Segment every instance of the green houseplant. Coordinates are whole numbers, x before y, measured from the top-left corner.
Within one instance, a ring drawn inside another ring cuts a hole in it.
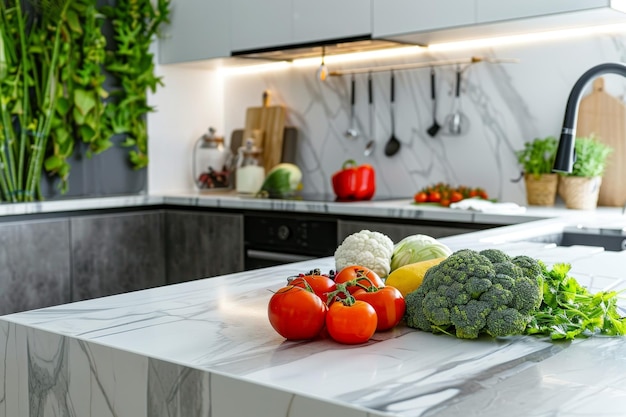
[[[557,174],[552,173],[552,168],[558,144],[558,140],[554,136],[550,136],[543,138],[536,138],[532,141],[525,143],[524,148],[515,152],[519,164],[522,168],[526,187],[527,201],[529,205],[549,206],[554,206],[556,196],[558,180],[559,179]]]
[[[587,137],[577,137],[575,140],[575,163],[574,161],[572,172],[568,174],[561,174],[558,191],[568,208],[577,209],[594,209],[597,205],[598,197],[603,175],[606,169],[609,159],[609,157],[613,150],[611,147],[599,141],[597,137],[592,135]]]

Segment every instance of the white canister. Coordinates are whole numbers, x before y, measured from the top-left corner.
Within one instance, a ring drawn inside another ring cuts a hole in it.
[[[254,145],[253,139],[247,139],[245,145],[239,149],[238,156],[238,160],[236,174],[236,191],[243,194],[256,194],[261,188],[265,178],[265,170],[260,158],[262,150]]]

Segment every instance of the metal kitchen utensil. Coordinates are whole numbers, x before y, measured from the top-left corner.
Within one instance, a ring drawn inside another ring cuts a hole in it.
[[[456,85],[455,96],[453,106],[453,110],[447,117],[444,123],[447,134],[457,136],[467,132],[469,121],[467,117],[462,111],[460,97],[462,72],[459,66],[457,67],[456,74]]]
[[[441,127],[437,121],[436,116],[437,111],[436,100],[436,83],[435,78],[436,76],[434,68],[431,68],[430,77],[431,96],[432,102],[432,112],[433,122],[431,126],[427,129],[427,133],[432,137],[435,137],[441,128]]]
[[[368,78],[368,91],[369,113],[369,136],[370,140],[366,144],[364,152],[364,156],[370,156],[373,152],[375,148],[376,143],[374,139],[375,134],[374,131],[374,118],[375,116],[373,100],[373,94],[372,75],[373,74],[369,73]]]
[[[391,83],[390,106],[391,130],[391,135],[385,146],[385,155],[389,157],[395,155],[400,149],[401,144],[395,135],[395,113],[394,109],[395,105],[395,76],[393,70],[391,72]]]
[[[355,121],[355,78],[352,74],[351,83],[351,90],[350,94],[351,106],[350,122],[350,126],[345,133],[346,138],[355,139],[359,137],[359,133],[356,128]]]

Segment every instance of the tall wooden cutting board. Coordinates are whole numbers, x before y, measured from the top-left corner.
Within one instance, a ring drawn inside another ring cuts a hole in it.
[[[578,116],[576,136],[580,137],[595,134],[600,141],[613,148],[613,152],[610,156],[606,171],[603,177],[598,200],[598,206],[623,206],[626,202],[626,153],[626,107],[622,101],[604,91],[604,79],[600,77],[594,80],[592,92],[581,100]]]
[[[247,109],[243,140],[250,138],[255,138],[255,144],[263,149],[263,163],[266,173],[277,164],[281,162],[282,158],[283,143],[285,126],[286,110],[284,106],[280,105],[270,105],[270,96],[268,90],[263,93],[263,103],[261,107],[252,107]]]

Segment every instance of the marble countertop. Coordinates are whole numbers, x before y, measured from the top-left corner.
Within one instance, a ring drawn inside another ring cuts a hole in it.
[[[88,198],[22,203],[0,204],[0,216],[7,216],[80,211],[101,209],[146,207],[164,205],[191,207],[205,207],[210,209],[259,210],[325,214],[344,216],[357,216],[389,218],[418,219],[422,220],[507,225],[542,219],[569,216],[577,216],[582,213],[595,213],[613,215],[621,212],[621,208],[603,207],[588,212],[577,210],[570,210],[560,206],[552,207],[531,206],[516,210],[503,209],[489,212],[455,209],[426,205],[416,205],[409,199],[357,202],[327,202],[265,199],[241,196],[232,191],[218,192],[209,193],[193,192],[170,193],[161,195],[135,195],[93,198]]]
[[[0,416],[23,417],[34,415],[137,416],[190,415],[276,417],[346,416],[351,417],[392,416],[501,416],[504,409],[509,416],[621,416],[626,398],[626,338],[596,337],[569,343],[554,343],[546,339],[531,337],[467,340],[417,331],[400,325],[391,331],[378,333],[367,344],[350,346],[323,339],[306,342],[288,342],[276,334],[269,324],[266,311],[271,292],[284,284],[286,277],[318,267],[324,270],[335,268],[330,257],[113,296],[0,317]],[[441,239],[453,249],[497,247],[511,254],[528,254],[548,263],[572,262],[572,274],[591,289],[626,288],[626,257],[623,252],[606,252],[602,248],[582,246],[563,248],[550,243],[530,242],[531,238],[558,231],[577,222],[605,221],[607,216],[543,220]]]

